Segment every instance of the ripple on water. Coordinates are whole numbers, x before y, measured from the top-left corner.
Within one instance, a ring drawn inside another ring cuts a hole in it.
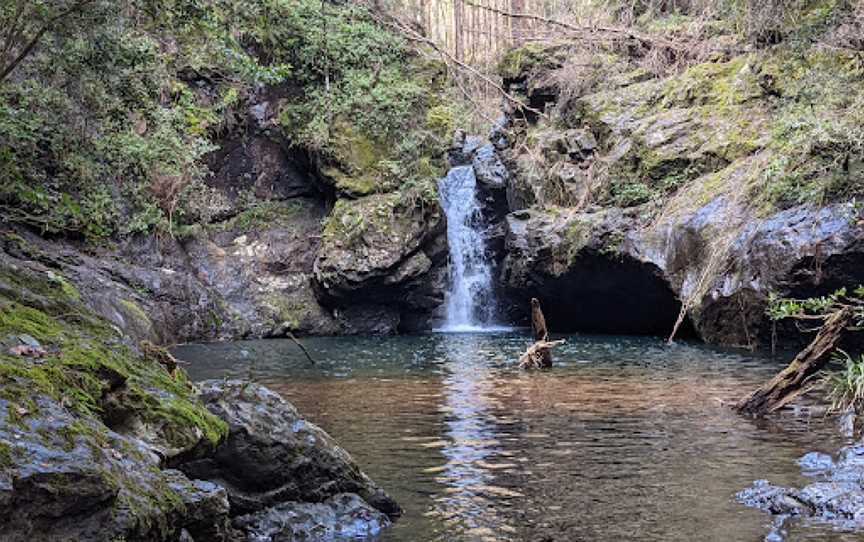
[[[395,496],[407,513],[381,541],[519,540],[711,540],[760,540],[768,533],[771,518],[735,503],[733,494],[760,477],[785,486],[804,482],[797,460],[811,450],[831,453],[843,444],[831,426],[822,419],[796,419],[780,425],[737,417],[724,405],[740,397],[776,371],[779,363],[752,355],[685,344],[668,346],[656,339],[572,337],[556,353],[556,367],[548,372],[522,373],[513,366],[529,341],[525,333],[437,334],[416,337],[303,339],[318,364],[310,365],[292,342],[279,340],[184,346],[177,350],[178,356],[192,363],[190,371],[195,379],[230,376],[251,377],[278,390],[350,451],[369,474]],[[820,526],[791,525],[794,540],[854,540],[854,535],[831,532]]]

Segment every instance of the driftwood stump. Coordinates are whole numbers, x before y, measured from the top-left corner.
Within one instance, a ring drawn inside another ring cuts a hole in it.
[[[552,366],[552,362],[551,349],[565,343],[564,339],[555,341],[539,341],[530,346],[527,351],[520,356],[519,361],[519,367],[522,369],[533,369],[548,368]]]
[[[809,382],[828,362],[844,332],[853,321],[854,311],[849,307],[844,307],[827,318],[814,339],[805,349],[800,352],[786,368],[735,406],[735,411],[759,416],[773,412],[783,407],[810,389]]]
[[[552,341],[548,341],[548,332],[545,319],[538,299],[531,298],[531,307],[532,333],[535,341],[519,359],[519,367],[523,369],[532,369],[547,368],[552,366],[552,360],[551,349],[565,342],[564,340]]]

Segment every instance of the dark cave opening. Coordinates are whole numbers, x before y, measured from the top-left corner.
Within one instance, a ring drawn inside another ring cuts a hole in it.
[[[519,323],[530,323],[529,297],[537,297],[540,301],[549,329],[553,332],[566,333],[577,332],[624,335],[650,335],[666,337],[670,334],[680,313],[681,303],[654,266],[625,256],[590,253],[585,255],[565,274],[557,278],[537,277],[532,287],[511,297],[519,303]],[[698,338],[689,317],[685,319],[675,337],[681,339]]]

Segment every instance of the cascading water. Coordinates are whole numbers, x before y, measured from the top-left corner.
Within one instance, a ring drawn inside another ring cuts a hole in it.
[[[439,180],[439,191],[447,220],[447,232],[450,260],[450,287],[446,297],[446,322],[441,331],[476,331],[488,329],[492,325],[494,316],[494,301],[492,287],[492,270],[487,254],[481,210],[476,195],[476,179],[472,165],[453,167],[444,179]]]

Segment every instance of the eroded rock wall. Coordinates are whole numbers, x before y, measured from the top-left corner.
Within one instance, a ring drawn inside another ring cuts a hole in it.
[[[669,334],[682,314],[682,331],[716,344],[756,347],[776,338],[796,337],[797,331],[773,326],[765,314],[769,295],[818,296],[864,282],[864,220],[856,200],[864,181],[856,165],[862,156],[839,135],[830,148],[818,145],[820,128],[794,104],[810,100],[830,118],[854,118],[859,109],[831,97],[836,80],[857,77],[843,69],[843,52],[810,51],[798,59],[772,51],[734,56],[724,53],[679,74],[657,76],[620,51],[586,53],[574,45],[531,45],[510,54],[500,66],[506,87],[535,111],[509,106],[489,137],[505,169],[508,215],[502,222],[506,238],[500,282],[515,304],[512,313],[526,317],[528,297],[539,296],[553,326],[561,330]],[[787,131],[790,122],[797,122],[798,132]],[[823,80],[823,87],[806,86]]]

